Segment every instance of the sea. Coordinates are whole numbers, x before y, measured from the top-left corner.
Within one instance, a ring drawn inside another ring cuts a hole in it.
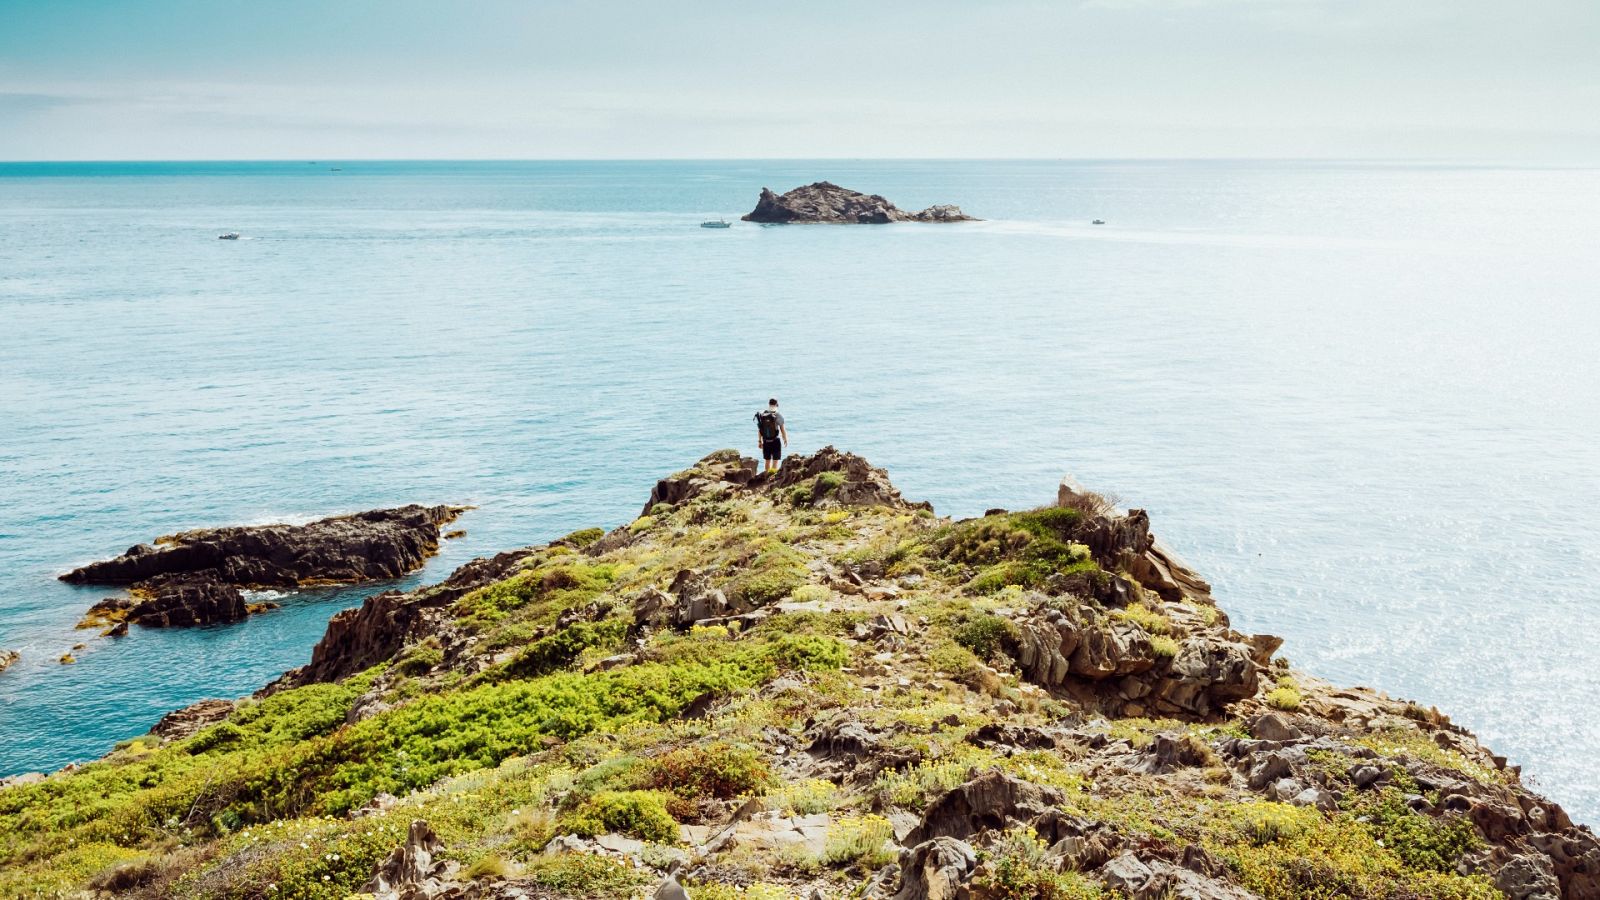
[[[300,160],[279,163],[0,163],[0,645],[23,655],[0,679],[0,774],[50,770],[96,757],[191,701],[246,695],[308,657],[329,616],[377,590],[435,582],[468,559],[637,516],[655,480],[723,446],[755,453],[754,410],[778,397],[796,453],[835,444],[886,468],[904,493],[957,518],[1051,503],[1063,474],[1149,512],[1158,536],[1210,579],[1238,629],[1283,635],[1285,654],[1308,673],[1437,706],[1513,762],[1580,821],[1600,824],[1600,349],[1600,170],[1411,162],[1263,161],[942,161],[392,162]],[[396,583],[275,595],[282,608],[236,625],[101,636],[72,626],[108,589],[62,585],[59,573],[171,532],[204,526],[291,521],[410,502],[472,504],[464,529],[421,573]],[[887,197],[905,209],[955,202],[981,223],[766,227],[739,221],[764,185],[780,191],[822,179]]]

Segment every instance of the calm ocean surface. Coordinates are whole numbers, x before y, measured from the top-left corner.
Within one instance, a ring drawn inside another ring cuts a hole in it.
[[[199,526],[295,519],[406,502],[477,503],[457,540],[415,580],[435,581],[469,558],[633,517],[656,478],[724,445],[752,449],[750,413],[771,394],[781,397],[796,451],[833,443],[886,466],[904,491],[952,515],[1047,503],[1064,472],[1149,510],[1159,535],[1210,577],[1239,628],[1286,635],[1286,654],[1314,674],[1436,704],[1521,765],[1580,820],[1599,823],[1600,567],[1600,171],[1370,164],[829,161],[455,164],[0,164],[0,645],[24,655],[0,680],[0,775],[96,757],[171,709],[205,697],[242,695],[306,659],[328,616],[369,592],[337,589],[284,598],[284,609],[234,626],[95,639],[71,625],[106,590],[65,587],[54,575],[164,533]],[[746,213],[763,185],[781,190],[822,178],[885,195],[907,208],[952,201],[988,222],[949,226],[696,228],[701,219]],[[55,659],[83,639],[76,666]]]

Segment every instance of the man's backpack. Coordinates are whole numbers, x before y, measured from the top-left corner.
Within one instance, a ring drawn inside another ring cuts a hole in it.
[[[777,440],[779,436],[779,429],[777,413],[771,410],[761,410],[755,416],[761,438],[765,441]]]

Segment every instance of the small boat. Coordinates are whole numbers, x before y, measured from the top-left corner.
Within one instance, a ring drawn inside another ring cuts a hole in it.
[[[727,228],[731,227],[731,223],[720,219],[713,221],[705,221],[699,224],[701,228]]]
[[[239,232],[228,232],[218,236],[218,239],[223,240],[239,240],[241,236]]]
[[[1101,225],[1106,224],[1104,220],[1100,219],[1094,219],[1091,224],[1096,225]]]

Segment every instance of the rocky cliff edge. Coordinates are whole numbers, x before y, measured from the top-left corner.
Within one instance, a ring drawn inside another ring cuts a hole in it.
[[[438,586],[379,595],[333,618],[310,663],[239,703],[208,701],[92,765],[0,790],[0,896],[14,896],[508,898],[598,897],[1000,900],[1004,898],[1563,898],[1600,898],[1600,842],[1445,715],[1362,688],[1339,688],[1295,670],[1278,654],[1279,639],[1236,631],[1205,581],[1156,541],[1143,511],[1125,511],[1067,481],[1051,506],[952,522],[899,495],[884,470],[830,448],[787,460],[778,476],[757,475],[756,462],[725,450],[658,482],[638,519],[469,563]]]

